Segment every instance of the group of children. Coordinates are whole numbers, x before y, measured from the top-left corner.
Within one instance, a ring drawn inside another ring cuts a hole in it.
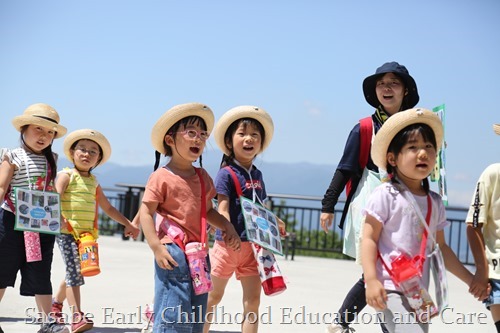
[[[8,286],[14,287],[17,272],[21,272],[21,295],[34,296],[41,316],[41,327],[38,333],[51,332],[64,333],[69,332],[62,312],[63,302],[66,298],[72,312],[71,333],[84,332],[93,328],[93,322],[81,312],[80,286],[84,284],[78,250],[79,237],[84,233],[90,233],[97,239],[96,214],[98,206],[110,217],[125,227],[125,233],[135,238],[138,234],[139,222],[155,257],[154,332],[208,332],[209,326],[203,324],[208,303],[211,308],[220,301],[228,280],[235,271],[242,284],[244,312],[258,315],[260,295],[260,279],[256,260],[247,238],[237,193],[264,205],[266,192],[262,174],[253,164],[255,157],[267,148],[272,138],[274,127],[271,117],[264,109],[254,106],[239,106],[228,111],[217,125],[217,142],[224,154],[223,165],[230,168],[240,182],[237,186],[224,168],[217,177],[215,185],[205,169],[193,167],[193,162],[201,158],[206,142],[214,126],[214,114],[208,106],[198,103],[189,103],[175,106],[162,115],[153,128],[151,138],[157,154],[154,173],[150,176],[137,217],[132,223],[111,206],[91,171],[110,158],[111,148],[107,139],[97,131],[89,129],[78,130],[69,134],[64,141],[64,154],[75,166],[61,171],[56,175],[56,156],[51,149],[53,140],[66,134],[66,128],[59,124],[59,114],[49,105],[40,103],[29,106],[22,115],[14,118],[13,124],[21,133],[21,148],[3,151],[0,172],[0,197],[7,197],[0,212],[0,264],[4,268],[0,273],[0,300]],[[25,236],[28,232],[17,231],[14,226],[16,207],[8,204],[16,201],[14,188],[60,193],[61,213],[61,234],[57,235],[38,233],[42,255],[39,261],[27,260],[28,247],[32,245]],[[217,242],[212,259],[206,257],[213,281],[213,292],[195,295],[184,248],[188,243],[204,241],[203,246],[208,250],[203,219],[217,229]],[[66,267],[66,275],[53,298],[50,271],[56,238]],[[257,324],[254,320],[242,323],[244,332],[257,332]],[[166,165],[158,169],[160,154],[171,157]],[[180,233],[180,237],[172,237],[171,232],[174,225]],[[285,234],[285,224],[279,219],[280,234]],[[190,319],[182,322],[177,321],[182,312]],[[213,208],[212,201],[217,196],[219,211]],[[165,312],[165,308],[175,308],[176,312]]]
[[[267,111],[255,106],[240,106],[227,111],[216,124],[212,110],[204,104],[189,103],[174,106],[162,115],[153,127],[151,139],[156,152],[155,170],[149,177],[138,214],[133,223],[111,206],[91,171],[110,157],[111,147],[106,138],[95,130],[85,129],[71,132],[64,141],[64,153],[75,165],[56,174],[56,156],[51,150],[52,141],[65,135],[67,129],[61,125],[58,113],[47,104],[33,104],[12,122],[21,135],[21,147],[5,152],[0,169],[0,197],[5,197],[0,214],[0,301],[7,286],[14,286],[17,272],[21,272],[21,295],[34,296],[41,316],[41,332],[68,332],[61,305],[66,298],[73,314],[71,332],[85,332],[93,327],[93,322],[82,314],[80,287],[84,282],[80,268],[77,240],[84,231],[98,237],[95,225],[97,204],[108,216],[125,226],[126,235],[137,237],[140,225],[154,256],[155,275],[154,298],[154,332],[209,332],[210,325],[205,315],[220,302],[229,279],[235,273],[242,286],[244,319],[241,332],[257,332],[261,287],[256,258],[246,234],[239,194],[264,206],[267,195],[262,174],[253,163],[255,157],[269,146],[274,132],[273,121]],[[500,320],[500,285],[497,269],[496,231],[499,226],[500,166],[496,164],[486,169],[479,181],[471,210],[467,218],[469,237],[477,268],[476,275],[470,273],[446,244],[443,230],[447,224],[444,206],[439,195],[430,190],[428,177],[434,168],[443,137],[443,129],[439,116],[423,108],[404,109],[403,105],[413,107],[418,101],[416,85],[403,66],[392,62],[373,77],[365,91],[367,100],[376,107],[376,132],[371,149],[371,164],[388,175],[388,180],[372,191],[363,209],[364,219],[360,254],[364,275],[361,281],[365,303],[375,308],[384,320],[383,330],[391,332],[428,332],[428,318],[417,317],[414,300],[406,298],[405,279],[398,272],[415,269],[419,285],[428,286],[431,264],[443,258],[445,267],[467,284],[472,295],[481,300],[486,299],[497,328]],[[61,202],[61,235],[15,231],[15,188],[59,193]],[[211,277],[212,291],[199,293],[193,285],[191,266],[186,254],[193,243],[199,247],[204,267]],[[202,167],[201,156],[213,129],[217,144],[224,154],[220,169],[214,181]],[[66,266],[66,275],[53,299],[50,271],[56,238]],[[332,181],[333,188],[344,187],[351,174],[340,169],[337,178]],[[216,229],[216,241],[208,256],[207,223]],[[349,332],[349,326],[335,323],[328,327],[328,332]],[[27,254],[37,246],[42,257],[35,261],[27,261]],[[325,232],[332,223],[330,212],[326,210],[321,221]],[[400,324],[390,319],[405,312],[412,322]],[[169,157],[167,164],[158,168],[161,154]],[[444,266],[433,265],[438,276]],[[280,233],[285,233],[284,223],[280,221]],[[218,208],[213,207],[212,198],[217,198]],[[201,168],[192,166],[199,159]],[[359,135],[358,127],[352,137]],[[500,135],[498,124],[494,130]]]

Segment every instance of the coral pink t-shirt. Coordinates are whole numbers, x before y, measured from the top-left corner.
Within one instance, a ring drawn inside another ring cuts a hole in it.
[[[156,213],[177,224],[184,232],[186,236],[185,242],[201,242],[201,186],[199,177],[196,173],[192,176],[185,178],[175,174],[165,167],[162,167],[152,173],[148,180],[142,200],[145,203],[158,203]],[[206,203],[207,201],[207,207],[211,207],[211,200],[216,193],[212,179],[205,170],[201,168],[201,175],[204,181]],[[171,241],[161,231],[159,233],[163,243]]]

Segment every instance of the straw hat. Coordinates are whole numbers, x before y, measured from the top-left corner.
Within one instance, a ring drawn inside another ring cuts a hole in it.
[[[405,98],[407,105],[405,107],[412,108],[419,102],[419,97],[416,83],[412,76],[409,73],[406,67],[396,62],[387,62],[377,69],[374,74],[365,78],[363,82],[363,91],[367,102],[372,106],[376,108],[381,104],[376,95],[376,83],[380,76],[387,73],[394,73],[402,79],[407,90]]]
[[[494,130],[497,135],[500,135],[500,124],[494,124],[493,127]]]
[[[380,169],[387,170],[387,151],[392,140],[396,135],[396,134],[409,125],[420,123],[426,124],[431,127],[435,135],[438,152],[443,142],[444,130],[439,116],[435,113],[429,110],[421,108],[415,108],[399,112],[389,117],[375,136],[371,149],[371,156],[374,163]]]
[[[109,142],[104,135],[99,132],[92,129],[82,129],[71,132],[64,140],[63,147],[64,153],[69,160],[73,162],[73,157],[70,151],[73,144],[78,141],[84,139],[93,141],[97,143],[100,147],[102,151],[102,158],[99,164],[105,163],[109,158],[111,154],[111,147]]]
[[[43,103],[38,103],[28,106],[24,111],[22,115],[14,117],[12,121],[13,126],[19,131],[21,131],[21,128],[26,125],[36,125],[51,129],[56,132],[55,138],[59,138],[65,135],[67,131],[65,127],[59,124],[60,118],[58,113],[55,109],[48,105]]]
[[[207,127],[207,132],[211,132],[214,125],[214,116],[212,110],[206,105],[199,103],[187,103],[174,106],[163,114],[158,120],[153,127],[151,135],[151,141],[154,148],[162,154],[166,154],[166,152],[163,144],[165,136],[170,128],[179,121],[184,118],[192,116],[197,116],[203,119]]]
[[[224,141],[225,134],[231,124],[238,119],[249,118],[254,119],[260,123],[263,127],[265,132],[265,141],[262,146],[261,153],[268,147],[272,139],[274,131],[274,127],[272,119],[268,113],[263,109],[256,106],[250,106],[246,105],[244,106],[238,106],[231,109],[222,116],[217,123],[214,132],[214,138],[216,143],[223,153],[229,156],[231,152],[227,147]]]

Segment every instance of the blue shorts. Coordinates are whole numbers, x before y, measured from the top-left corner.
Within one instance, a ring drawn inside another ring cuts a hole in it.
[[[26,262],[26,256],[24,238],[23,232],[14,230],[15,218],[15,214],[0,208],[0,290],[9,287],[14,287],[16,279],[17,273],[21,271],[21,277],[20,294],[24,296],[45,295],[52,295],[51,272],[51,268],[53,257],[53,251],[55,239],[54,235],[40,233],[40,237],[42,260],[35,262]]]
[[[486,305],[487,309],[490,309],[490,306],[493,305],[500,304],[500,280],[494,279],[490,279],[489,281],[491,286],[491,290],[490,294],[487,299],[482,302]]]
[[[160,333],[199,333],[203,332],[203,328],[207,305],[208,293],[200,295],[195,295],[187,261],[184,252],[175,244],[165,244],[169,253],[179,265],[172,270],[166,270],[159,267],[155,261],[154,327],[154,331]],[[207,262],[210,270],[210,263],[207,255]]]
[[[61,234],[56,237],[57,241],[66,269],[65,282],[68,287],[73,287],[80,286],[84,284],[84,279],[81,273],[81,266],[78,248],[78,246],[73,236],[69,234]]]

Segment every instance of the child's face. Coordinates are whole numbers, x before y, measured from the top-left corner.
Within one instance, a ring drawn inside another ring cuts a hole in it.
[[[73,158],[73,161],[77,169],[83,171],[87,171],[96,166],[100,159],[100,152],[99,145],[95,142],[91,140],[83,139],[77,142],[74,149],[71,150]]]
[[[208,132],[202,129],[198,122],[184,126],[181,126],[177,132],[173,133],[175,140],[169,135],[165,136],[165,141],[172,149],[172,158],[180,157],[190,162],[196,161],[202,154],[207,140],[209,136]]]
[[[397,167],[397,176],[407,183],[405,180],[415,180],[419,182],[428,177],[433,170],[436,163],[437,153],[435,146],[431,142],[425,141],[421,133],[415,131],[415,133],[410,136],[408,141],[402,148],[399,154],[395,157],[394,153],[389,152],[387,156],[388,163],[394,167]]]
[[[39,154],[46,148],[51,145],[55,136],[56,132],[51,129],[36,125],[29,125],[23,133],[23,137],[24,141],[29,148],[35,153]]]
[[[242,123],[238,126],[232,137],[232,143],[228,143],[228,147],[233,150],[236,160],[248,169],[251,166],[254,159],[258,153],[260,153],[262,146],[262,139],[261,134],[256,126],[250,124],[246,125]]]
[[[395,74],[391,73],[387,73],[380,79],[376,83],[376,95],[379,101],[387,112],[391,115],[394,114],[400,110],[403,101],[405,88],[403,83]]]

